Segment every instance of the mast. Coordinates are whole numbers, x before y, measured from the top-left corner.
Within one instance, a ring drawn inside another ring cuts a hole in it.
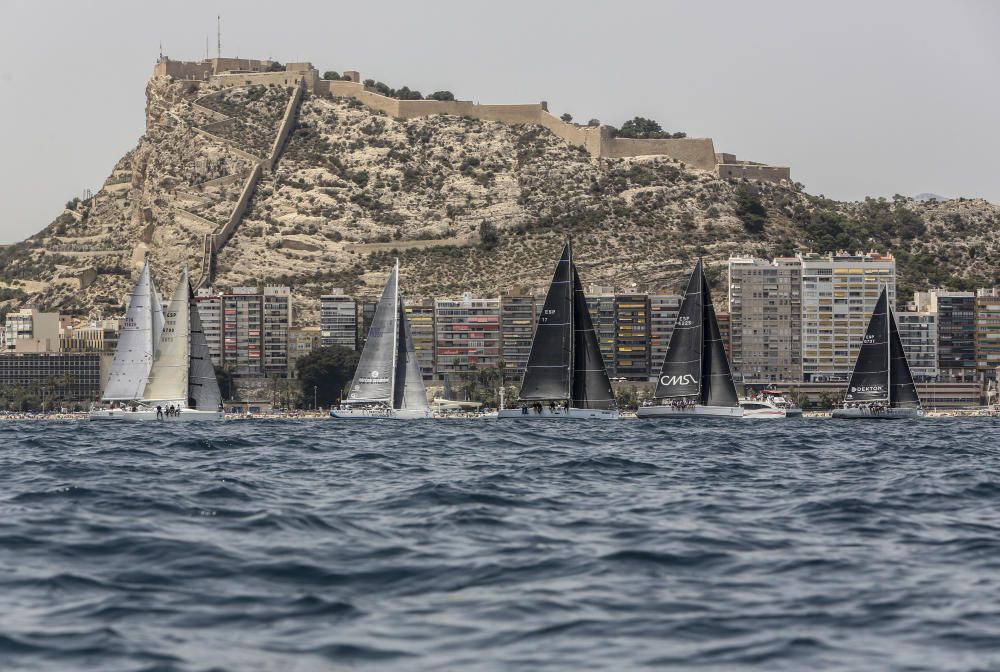
[[[393,303],[396,309],[393,313],[393,343],[399,343],[399,261],[397,256],[395,263],[394,274]],[[398,362],[398,347],[392,348],[392,358],[390,390],[395,390],[396,380],[396,370]]]
[[[885,328],[886,330],[885,338],[887,352],[886,359],[887,366],[886,369],[886,379],[887,401],[890,407],[892,406],[893,400],[892,371],[892,362],[891,323],[894,319],[888,301],[886,287],[882,285],[880,280],[881,292],[886,292],[886,312],[887,316]]]
[[[569,350],[568,365],[569,369],[567,379],[567,400],[572,401],[573,382],[575,375],[574,357],[575,349],[575,314],[574,306],[571,305],[569,311]],[[571,244],[571,240],[567,239],[566,245],[568,252],[569,262],[567,272],[571,302],[575,299],[575,288],[573,283],[573,279],[575,275]]]

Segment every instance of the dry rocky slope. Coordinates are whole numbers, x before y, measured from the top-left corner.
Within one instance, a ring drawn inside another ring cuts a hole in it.
[[[680,291],[695,258],[702,255],[715,278],[716,300],[725,296],[724,264],[731,254],[778,255],[797,251],[880,250],[898,255],[901,291],[935,285],[959,288],[1000,283],[1000,207],[982,200],[923,202],[900,198],[849,203],[810,196],[793,184],[732,182],[663,157],[594,158],[539,127],[443,116],[396,121],[353,100],[306,94],[298,108],[294,127],[272,170],[264,170],[241,222],[213,259],[216,287],[293,284],[302,320],[315,320],[319,296],[335,286],[366,295],[377,293],[394,256],[401,259],[405,292],[410,296],[494,295],[506,286],[544,287],[563,240],[571,237],[584,282],[626,289]],[[152,79],[147,89],[147,133],[116,166],[98,194],[86,201],[72,201],[50,226],[23,242],[0,250],[0,309],[29,300],[42,307],[70,313],[111,315],[120,312],[137,268],[148,251],[162,292],[168,294],[185,262],[197,279],[204,260],[205,237],[226,223],[252,170],[267,158],[294,90],[276,86],[221,88],[163,77]]]

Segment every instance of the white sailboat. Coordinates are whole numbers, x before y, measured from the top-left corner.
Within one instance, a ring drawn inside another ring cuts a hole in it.
[[[567,242],[556,267],[534,335],[520,390],[520,408],[498,410],[498,419],[618,419],[619,414],[579,276],[572,258],[571,244]]]
[[[173,296],[164,314],[160,336],[140,395],[133,397],[130,408],[115,408],[91,411],[88,419],[96,421],[137,421],[158,420],[176,422],[186,422],[224,419],[220,392],[190,285],[186,266]],[[135,370],[131,375],[137,377],[141,361],[126,353],[122,361],[131,362]],[[122,379],[133,385],[132,379],[123,374]],[[154,330],[155,320],[150,317],[150,331]],[[137,329],[138,334],[144,333],[143,329]]]
[[[702,265],[700,259],[691,275],[658,377],[653,402],[637,409],[637,418],[680,418],[697,417],[744,418],[744,410],[740,405]]]
[[[359,363],[346,400],[337,408],[330,410],[330,417],[338,419],[426,419],[433,418],[414,347],[410,325],[405,313],[402,297],[399,292],[399,265],[398,260],[390,274],[377,307]]]
[[[832,417],[842,419],[901,419],[918,418],[924,415],[887,297],[887,292],[884,286],[869,322],[848,387],[842,408],[834,409]]]

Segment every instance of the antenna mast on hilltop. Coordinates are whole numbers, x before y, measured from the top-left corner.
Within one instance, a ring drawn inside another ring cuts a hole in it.
[[[221,59],[221,15],[217,15],[217,57]]]

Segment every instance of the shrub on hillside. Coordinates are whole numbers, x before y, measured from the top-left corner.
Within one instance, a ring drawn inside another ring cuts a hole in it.
[[[449,91],[445,90],[443,91],[437,91],[427,96],[427,100],[450,101],[454,101],[455,97],[453,93]]]
[[[767,218],[767,211],[760,199],[760,194],[756,187],[750,184],[741,184],[736,190],[736,197],[735,214],[741,221],[746,231],[753,234],[763,233]]]

